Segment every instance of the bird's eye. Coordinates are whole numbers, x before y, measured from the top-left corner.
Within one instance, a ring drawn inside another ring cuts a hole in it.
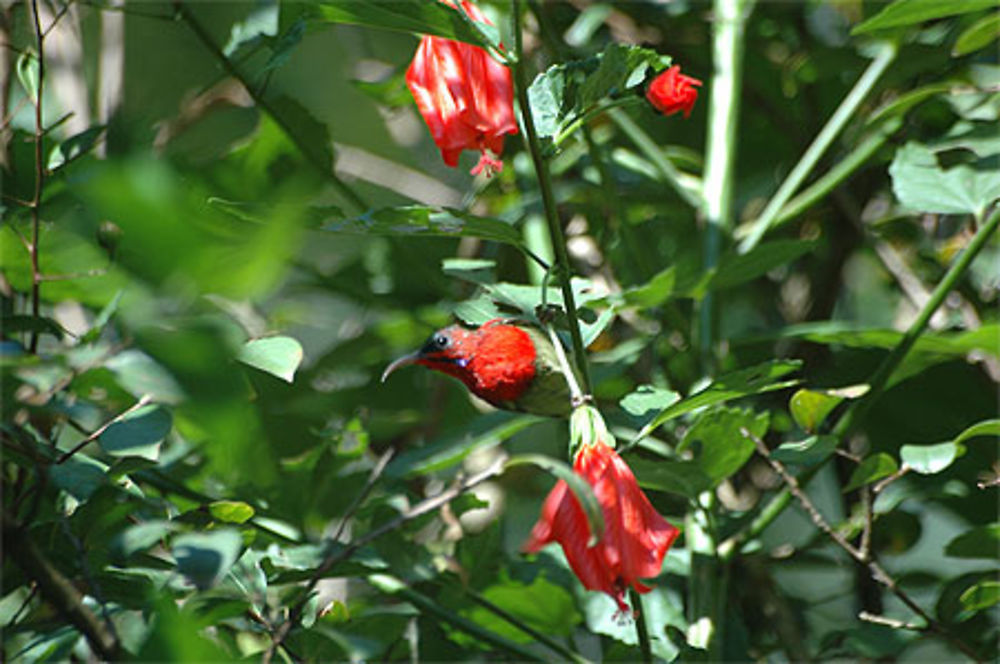
[[[449,338],[447,336],[439,334],[434,337],[433,340],[434,345],[439,349],[445,349],[449,346],[450,342]]]

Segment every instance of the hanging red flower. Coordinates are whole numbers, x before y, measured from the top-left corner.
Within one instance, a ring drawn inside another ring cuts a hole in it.
[[[509,69],[495,60],[481,47],[440,37],[424,36],[406,74],[406,82],[447,166],[456,167],[462,150],[478,150],[481,154],[480,161],[470,172],[475,175],[485,168],[488,174],[502,169],[502,162],[498,157],[502,153],[504,135],[518,133],[513,107],[513,87]],[[467,0],[461,0],[465,12],[475,21],[491,24],[484,14]]]
[[[659,111],[668,116],[683,110],[685,119],[688,118],[696,101],[698,93],[697,87],[702,85],[701,81],[680,73],[680,66],[675,65],[660,74],[652,81],[647,90],[646,95],[649,102]]]
[[[602,442],[591,445],[581,445],[574,461],[574,471],[589,483],[601,507],[604,521],[604,533],[598,543],[588,548],[589,528],[584,510],[566,483],[560,480],[545,500],[539,521],[535,525],[524,548],[528,552],[536,552],[549,542],[559,542],[571,567],[586,588],[608,593],[616,602],[620,611],[625,612],[628,608],[624,600],[625,591],[630,586],[642,594],[652,589],[640,580],[656,577],[660,572],[664,555],[680,532],[656,512],[639,486],[630,468],[613,449]]]

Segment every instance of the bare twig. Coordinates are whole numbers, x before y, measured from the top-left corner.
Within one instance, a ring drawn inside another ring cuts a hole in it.
[[[875,484],[871,489],[873,494],[877,495],[892,483],[904,476],[912,469],[904,463],[897,471],[884,478]]]
[[[928,628],[925,626],[907,622],[884,616],[872,614],[865,611],[858,613],[858,618],[863,621],[890,627],[896,629],[903,629],[921,632],[926,632]]]
[[[95,440],[102,434],[112,425],[149,403],[152,398],[150,394],[143,394],[136,403],[92,432],[71,449],[58,458],[54,463],[61,464],[70,458],[91,442]]]
[[[971,647],[955,637],[911,598],[876,560],[872,559],[869,552],[855,547],[840,533],[831,527],[799,485],[797,479],[791,475],[782,463],[771,457],[769,450],[764,442],[744,427],[740,431],[744,437],[754,442],[757,450],[786,484],[791,495],[795,497],[817,527],[825,533],[857,562],[867,567],[873,579],[884,586],[926,623],[926,630],[937,634],[968,657],[974,661],[980,661],[979,657]]]

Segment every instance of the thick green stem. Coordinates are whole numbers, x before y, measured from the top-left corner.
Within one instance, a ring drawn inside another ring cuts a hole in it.
[[[521,11],[521,0],[515,0],[512,9],[513,14],[516,61],[513,67],[515,86],[521,115],[525,141],[537,175],[546,219],[553,246],[555,259],[572,342],[575,363],[579,371],[585,394],[590,395],[592,391],[591,382],[570,279],[571,271],[564,233],[558,215],[549,172],[545,162],[535,126],[527,93],[528,86],[524,66]]]
[[[298,133],[295,126],[280,114],[276,110],[266,97],[254,86],[222,51],[182,0],[174,0],[174,7],[179,15],[205,47],[220,64],[227,74],[239,81],[258,107],[271,117],[305,157],[307,161],[329,181],[341,196],[347,200],[358,212],[365,212],[369,207],[363,198],[337,176],[333,169],[333,165],[324,157],[320,147]]]
[[[704,270],[710,270],[717,264],[723,235],[732,227],[738,117],[740,109],[745,22],[756,0],[715,0],[713,6],[715,18],[713,25],[713,55],[714,69],[710,85],[705,172],[702,186],[700,206],[706,223],[703,250]],[[714,298],[710,292],[700,303],[698,331],[699,348],[705,369],[710,371],[712,347],[714,340]]]
[[[1000,209],[995,209],[985,222],[979,225],[977,232],[969,244],[954,261],[900,341],[878,367],[868,382],[870,389],[863,397],[853,402],[838,421],[832,432],[836,437],[843,439],[852,433],[863,421],[866,414],[887,386],[893,374],[926,328],[931,318],[957,284],[959,280],[1000,224]],[[776,494],[747,528],[720,546],[720,554],[725,560],[736,554],[744,543],[756,537],[772,524],[790,503],[792,498],[790,491],[786,488]],[[822,466],[817,466],[797,479],[802,487],[809,482]]]
[[[640,594],[630,587],[629,592],[629,597],[632,604],[637,636],[642,656],[642,661],[646,664],[651,664],[653,660],[651,644],[648,629],[646,612],[645,612]]]
[[[861,103],[897,56],[898,49],[894,43],[884,42],[880,47],[876,56],[834,113],[781,185],[752,227],[749,233],[740,245],[740,252],[746,253],[755,247],[774,223],[782,209],[813,169],[819,160],[856,112]]]

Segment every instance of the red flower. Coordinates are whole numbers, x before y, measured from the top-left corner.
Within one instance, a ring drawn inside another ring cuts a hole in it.
[[[604,520],[604,532],[599,542],[588,548],[589,530],[585,512],[566,483],[560,480],[546,498],[539,521],[535,525],[524,550],[535,552],[553,540],[561,545],[571,567],[586,588],[605,592],[612,596],[623,613],[628,609],[624,601],[625,590],[630,586],[642,593],[652,590],[639,580],[656,577],[660,572],[664,556],[679,532],[656,512],[638,485],[630,468],[612,448],[600,441],[595,444],[581,446],[574,460],[574,470],[590,484],[601,507]]]
[[[513,107],[513,90],[510,71],[480,47],[439,37],[424,36],[406,75],[406,82],[447,166],[456,167],[460,153],[466,149],[481,151],[480,161],[471,172],[474,176],[486,167],[488,174],[502,169],[502,163],[498,156],[502,152],[504,135],[518,133]],[[476,21],[491,24],[477,7],[466,0],[461,0],[463,9]]]
[[[646,92],[647,99],[657,110],[668,116],[677,112],[684,111],[684,117],[688,118],[697,98],[698,92],[695,86],[702,86],[701,81],[680,73],[680,66],[675,65],[658,75],[652,82]]]

